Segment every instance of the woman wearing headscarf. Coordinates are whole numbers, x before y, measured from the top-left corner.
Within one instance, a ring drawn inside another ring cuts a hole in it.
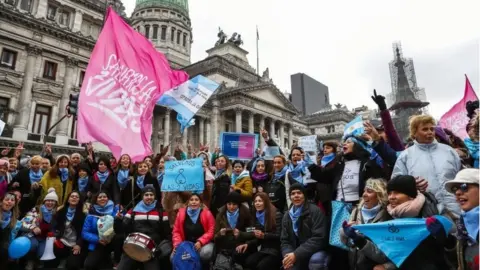
[[[213,238],[214,236],[215,220],[212,214],[204,205],[201,198],[198,194],[192,194],[189,199],[187,207],[179,209],[172,234],[172,238],[174,250],[172,256],[175,252],[176,247],[183,241],[189,241],[196,244],[194,246],[199,255],[203,265],[207,267],[211,261],[213,256],[214,250]]]
[[[20,211],[20,216],[22,217],[30,210],[34,207],[36,203],[41,190],[38,185],[34,185],[38,188],[34,190],[32,184],[40,182],[43,176],[43,172],[40,168],[43,157],[37,155],[33,156],[30,162],[30,168],[25,168],[19,171],[17,175],[10,184],[11,187],[19,190],[22,194],[23,199],[21,201],[19,205]]]
[[[269,175],[267,171],[267,165],[265,159],[261,157],[257,157],[253,162],[251,170],[250,177],[252,180],[255,190],[255,192],[264,192],[264,188],[269,179]]]
[[[275,207],[279,212],[283,213],[286,208],[287,203],[285,185],[285,180],[287,169],[287,162],[286,158],[282,155],[276,155],[273,160],[273,173],[269,181],[266,183],[264,192],[269,196],[269,200]]]
[[[50,188],[54,188],[56,193],[58,196],[58,203],[63,204],[66,199],[66,195],[72,191],[74,184],[73,180],[75,173],[71,166],[69,157],[65,155],[60,155],[62,156],[57,157],[56,163],[44,174],[40,182],[32,184],[34,188],[38,185],[42,187],[43,192],[42,196],[45,196]],[[41,202],[43,199],[41,197]]]

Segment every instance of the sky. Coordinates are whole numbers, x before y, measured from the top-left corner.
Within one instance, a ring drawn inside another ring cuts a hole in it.
[[[413,58],[418,86],[425,88],[427,99],[430,103],[429,112],[437,119],[463,97],[466,73],[476,91],[480,94],[480,30],[478,22],[478,12],[480,5],[478,0],[437,1],[421,0],[388,1],[384,0],[351,1],[297,0],[189,0],[189,10],[193,29],[192,64],[207,57],[206,51],[215,45],[219,26],[228,34],[240,33],[244,41],[243,48],[249,51],[248,58],[251,66],[256,67],[256,25],[259,30],[259,45],[260,75],[268,66],[272,80],[282,92],[290,90],[290,75],[300,72],[308,75],[328,86],[331,104],[342,103],[350,109],[364,105],[372,109],[377,107],[370,98],[374,88],[379,93],[385,95],[391,91],[389,63],[393,58],[392,43],[398,41],[402,42],[403,56]],[[129,16],[135,7],[135,0],[122,0]]]

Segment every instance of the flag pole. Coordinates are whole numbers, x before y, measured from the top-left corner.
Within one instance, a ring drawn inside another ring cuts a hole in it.
[[[259,39],[258,26],[257,24],[256,31],[256,46],[257,62],[257,75],[259,75]]]

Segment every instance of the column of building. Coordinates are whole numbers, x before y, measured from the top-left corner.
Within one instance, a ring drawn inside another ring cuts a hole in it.
[[[270,124],[269,137],[273,139],[276,137],[275,130],[275,121],[274,119],[270,119]]]
[[[293,144],[293,125],[294,124],[290,123],[288,129],[288,147],[291,148]]]
[[[242,132],[242,109],[240,108],[235,108],[235,116],[236,114],[235,123],[235,132]]]
[[[212,110],[211,127],[211,131],[210,152],[213,152],[216,146],[217,147],[218,146],[219,132],[219,101],[217,100],[212,100]]]
[[[69,98],[71,90],[74,85],[74,75],[76,71],[78,65],[78,61],[73,58],[66,58],[65,65],[66,63],[66,70],[63,83],[63,88],[62,97],[60,101],[60,104],[58,112],[58,120],[66,114],[65,109],[69,102]],[[57,127],[56,138],[56,144],[67,145],[69,137],[68,134],[68,121],[64,119],[59,124]]]
[[[279,131],[279,146],[283,148],[285,144],[284,141],[284,129],[285,125],[284,122],[280,122]]]
[[[254,133],[254,114],[255,116],[254,112],[250,111],[248,111],[248,133]]]
[[[167,108],[166,108],[164,120],[164,138],[163,143],[164,147],[165,147],[170,144],[170,117],[171,109]],[[171,144],[168,151],[169,154],[171,152],[172,146]]]
[[[203,145],[205,144],[204,135],[204,131],[205,119],[202,117],[197,117],[199,121],[198,120],[199,125],[199,129],[198,127],[199,133],[199,145]]]

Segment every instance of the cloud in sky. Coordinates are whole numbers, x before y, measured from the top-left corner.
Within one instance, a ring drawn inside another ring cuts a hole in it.
[[[215,0],[190,0],[189,5],[193,31],[192,63],[207,57],[205,51],[214,45],[219,26],[228,34],[239,32],[245,43],[243,48],[250,52],[248,57],[251,65],[256,68],[256,25],[258,25],[260,36],[259,51],[261,72],[268,66],[275,84],[283,91],[290,91],[290,75],[301,71],[329,86],[331,103],[341,102],[351,108],[364,105],[374,109],[375,105],[369,97],[374,87],[383,95],[391,91],[388,63],[393,59],[392,42],[401,40],[404,57],[414,58],[418,85],[426,89],[427,98],[431,104],[429,108],[431,114],[438,118],[463,96],[464,74],[468,75],[475,90],[480,93],[480,31],[478,27],[479,0],[442,1],[422,0],[407,0],[399,2],[376,0],[363,1],[285,0],[249,0],[237,1]],[[134,0],[124,0],[128,16],[134,10]]]

